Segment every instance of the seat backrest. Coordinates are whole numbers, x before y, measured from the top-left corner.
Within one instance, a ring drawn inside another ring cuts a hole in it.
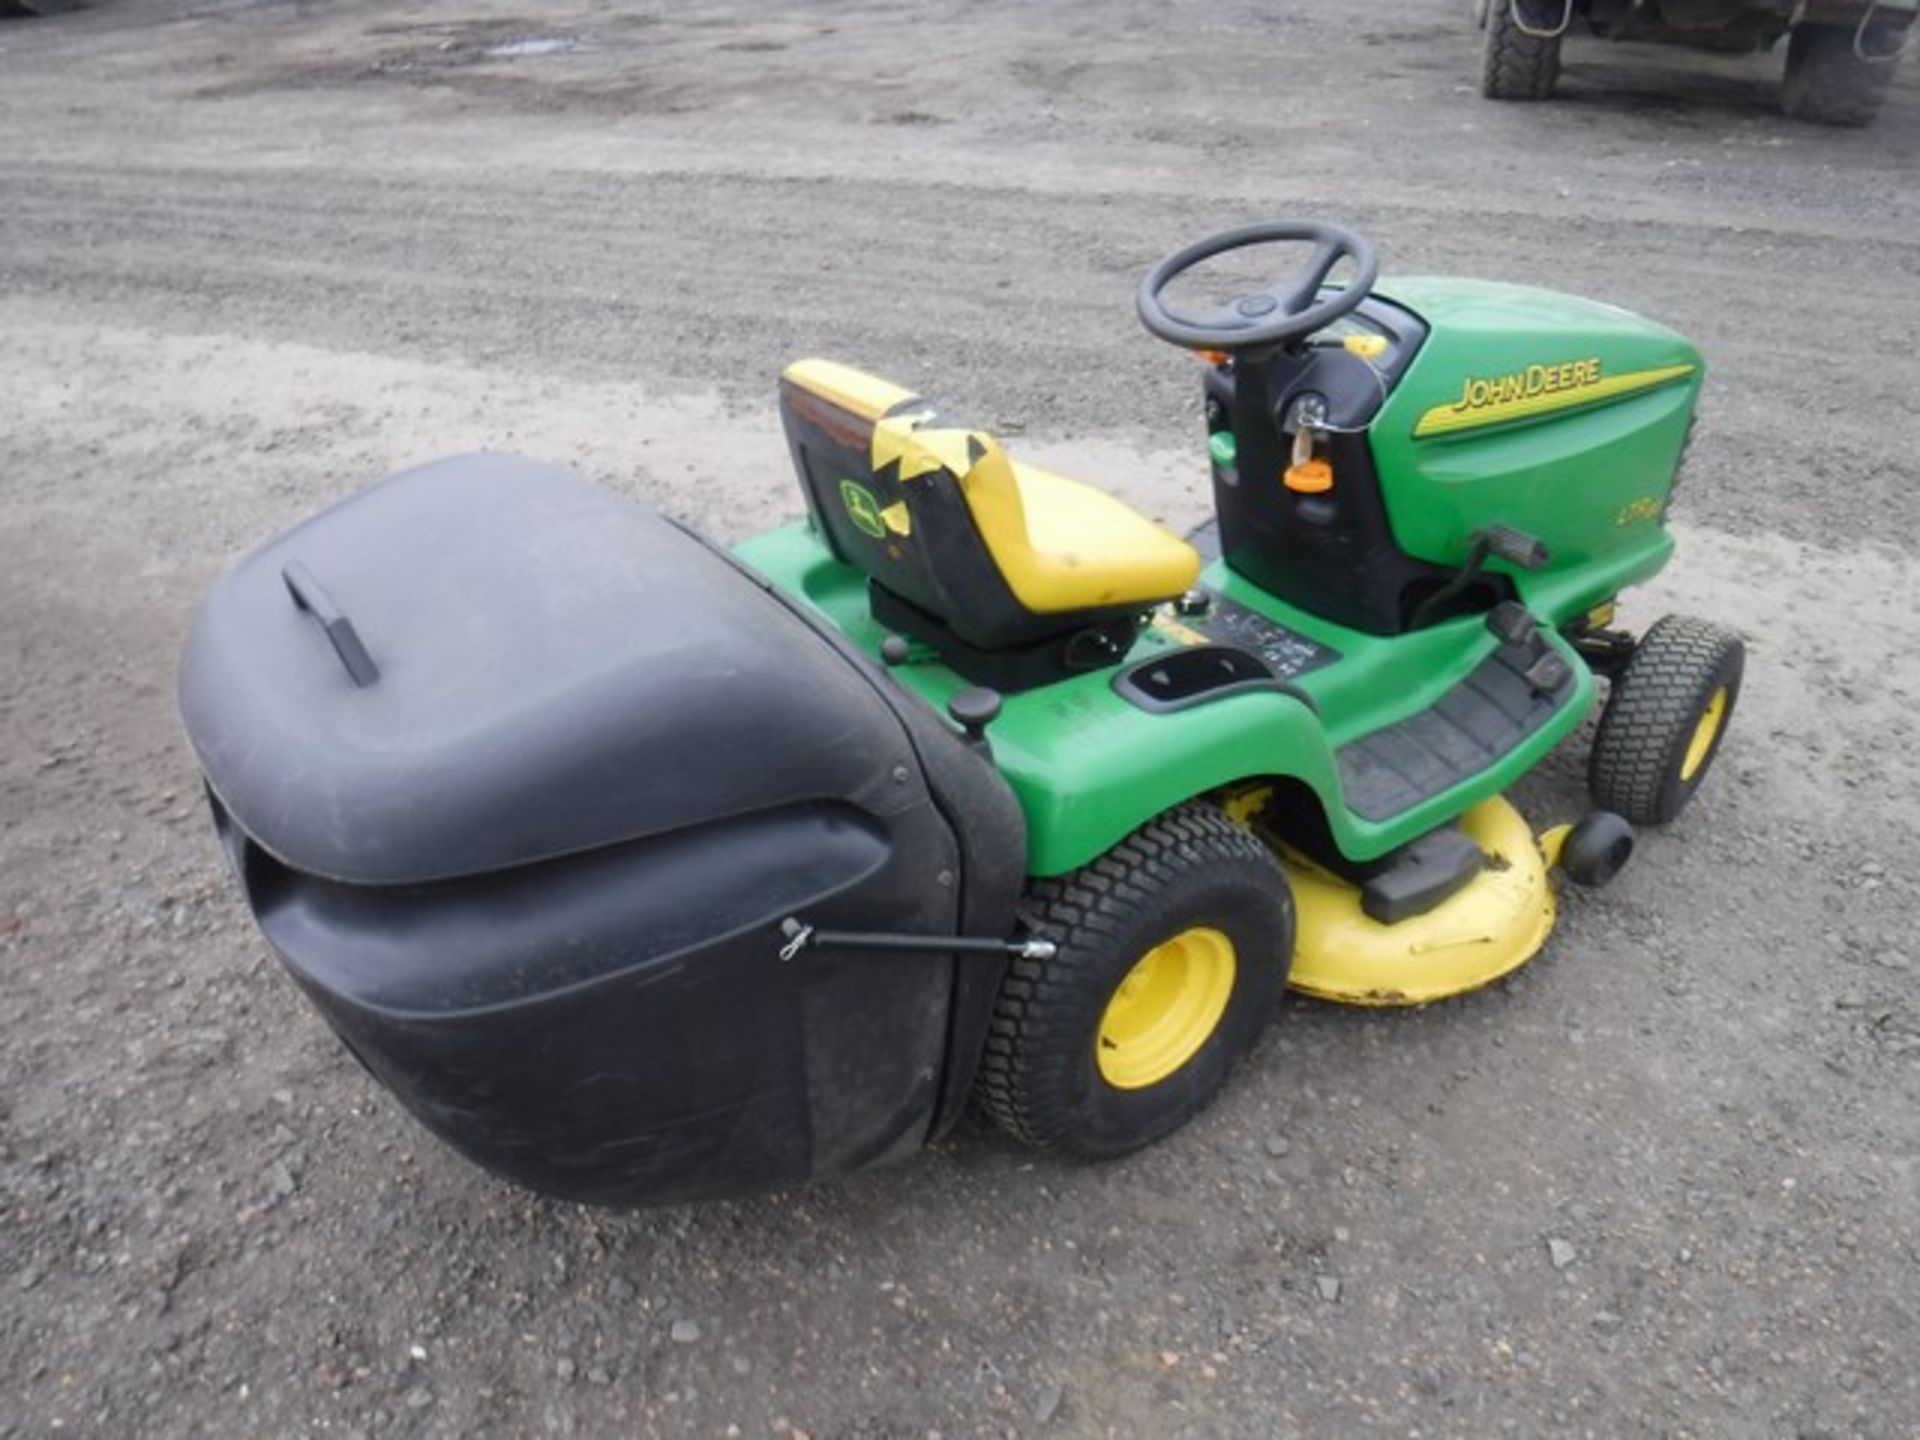
[[[970,644],[986,650],[1021,643],[1083,623],[1077,617],[1035,614],[1017,600],[982,536],[982,525],[1024,538],[1026,531],[1019,488],[1008,457],[992,437],[941,415],[914,393],[833,361],[803,360],[784,371],[780,386],[782,420],[814,522],[837,558],[865,572],[875,584],[942,623]]]

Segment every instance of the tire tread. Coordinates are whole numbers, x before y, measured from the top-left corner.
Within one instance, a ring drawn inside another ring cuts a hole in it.
[[[1589,785],[1596,803],[1635,824],[1663,825],[1675,817],[1691,795],[1691,787],[1676,800],[1668,784],[1676,747],[1691,737],[1704,701],[1703,686],[1722,675],[1743,650],[1738,637],[1710,622],[1683,616],[1666,616],[1650,628],[1605,706],[1590,757]],[[1739,669],[1734,669],[1732,684],[1737,690]]]
[[[1559,73],[1560,38],[1544,39],[1529,35],[1513,23],[1508,0],[1489,0],[1481,88],[1484,97],[1499,100],[1545,100],[1552,96]]]
[[[977,1101],[995,1123],[1025,1144],[1072,1152],[1064,1116],[1053,1115],[1030,1083],[1031,1058],[1042,1053],[1048,1037],[1057,1036],[1068,999],[1092,969],[1087,952],[1115,939],[1134,916],[1172,886],[1179,872],[1247,864],[1272,873],[1283,887],[1276,862],[1263,844],[1211,805],[1193,801],[1155,818],[1076,872],[1031,881],[1023,910],[1030,928],[1059,944],[1053,959],[1013,958],[1000,990],[989,1026],[976,1087]]]

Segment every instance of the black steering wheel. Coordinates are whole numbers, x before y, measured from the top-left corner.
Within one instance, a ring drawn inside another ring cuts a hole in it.
[[[1141,320],[1153,335],[1185,348],[1233,353],[1280,346],[1309,336],[1355,308],[1370,292],[1379,270],[1372,244],[1355,232],[1325,221],[1265,221],[1217,234],[1166,256],[1149,271],[1138,292],[1137,307]],[[1174,280],[1203,261],[1222,254],[1274,242],[1307,242],[1316,246],[1310,258],[1287,279],[1268,288],[1243,295],[1207,315],[1194,316],[1170,308],[1160,297]],[[1322,300],[1314,299],[1334,268],[1344,259],[1352,259],[1356,272],[1346,287]]]

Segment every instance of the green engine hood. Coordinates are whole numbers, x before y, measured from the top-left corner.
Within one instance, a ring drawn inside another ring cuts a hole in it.
[[[1543,539],[1552,557],[1545,568],[1514,577],[1517,589],[1542,613],[1561,621],[1658,568],[1672,547],[1662,521],[1705,368],[1699,350],[1673,330],[1610,304],[1530,287],[1459,279],[1413,278],[1381,283],[1380,293],[1420,315],[1431,334],[1369,427],[1371,444],[1394,539],[1409,554],[1444,566],[1463,563],[1477,530],[1500,523]]]
[[[1448,278],[1416,277],[1397,280],[1382,294],[1420,315],[1432,334],[1378,419],[1376,434],[1397,430],[1428,437],[1556,414],[1640,392],[1704,367],[1699,351],[1677,332],[1625,309],[1594,300],[1527,286]]]

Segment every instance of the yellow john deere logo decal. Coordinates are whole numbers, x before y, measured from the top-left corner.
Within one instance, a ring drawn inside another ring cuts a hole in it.
[[[868,536],[878,539],[885,537],[887,527],[882,517],[882,510],[875,496],[865,487],[853,480],[842,478],[839,483],[839,490],[844,505],[855,527]]]
[[[1695,372],[1693,364],[1679,364],[1605,376],[1599,357],[1553,364],[1535,364],[1508,374],[1466,379],[1457,399],[1428,409],[1415,426],[1415,437],[1432,436],[1537,416],[1634,394]]]

